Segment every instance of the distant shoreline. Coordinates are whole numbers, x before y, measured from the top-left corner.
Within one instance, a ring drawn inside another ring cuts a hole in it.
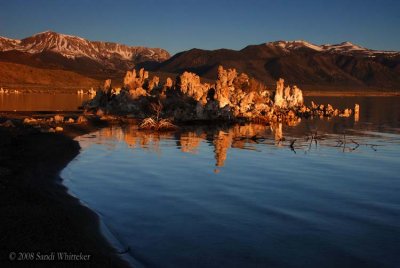
[[[389,89],[381,90],[374,88],[358,89],[351,89],[351,88],[342,90],[332,87],[325,89],[323,87],[318,89],[317,87],[312,86],[310,90],[310,86],[300,86],[303,92],[303,95],[307,97],[309,96],[322,97],[353,97],[357,96],[374,97],[396,96],[400,96],[400,90],[391,90]],[[38,85],[18,85],[4,85],[3,88],[5,89],[18,90],[22,93],[29,93],[52,94],[58,94],[62,93],[67,94],[76,94],[78,89],[79,90],[83,89],[85,92],[90,89],[90,87],[78,86],[74,87],[70,86],[61,87],[57,87]],[[95,91],[98,87],[93,87]]]
[[[368,97],[383,97],[396,96],[400,96],[400,91],[397,92],[393,91],[310,91],[304,90],[302,94],[306,97],[355,97],[359,96]]]

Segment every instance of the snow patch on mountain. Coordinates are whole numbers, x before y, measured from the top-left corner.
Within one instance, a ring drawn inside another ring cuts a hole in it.
[[[0,52],[3,49],[7,50],[19,45],[21,41],[20,40],[12,39],[0,36]]]
[[[297,49],[305,47],[318,51],[322,51],[323,50],[320,46],[316,45],[313,44],[303,40],[297,40],[293,41],[278,41],[270,43],[267,43],[267,45],[271,45],[278,46],[282,48],[290,50]]]
[[[318,45],[302,40],[297,40],[293,41],[278,41],[266,43],[267,46],[279,47],[289,52],[293,50],[302,49],[307,48],[319,52],[333,53],[344,54],[371,56],[375,56],[379,54],[400,54],[400,52],[392,51],[384,51],[368,49],[352,43],[347,41],[348,42],[343,42],[339,44],[330,44]]]
[[[151,48],[136,46],[129,46],[110,42],[90,41],[80,37],[58,33],[50,31],[45,31],[23,39],[21,40],[17,40],[0,37],[0,51],[6,51],[15,50],[35,54],[50,51],[61,55],[67,58],[74,59],[80,57],[86,57],[102,63],[105,61],[116,59],[126,61],[134,61],[139,59],[142,61],[157,61],[159,62],[168,59],[170,56],[167,51],[159,48]]]

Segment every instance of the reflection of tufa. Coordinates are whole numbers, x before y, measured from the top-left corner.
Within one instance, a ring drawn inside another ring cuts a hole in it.
[[[377,145],[361,143],[345,137],[339,139],[326,137],[323,132],[321,134],[314,129],[310,135],[305,138],[304,133],[284,136],[283,122],[271,124],[270,126],[258,124],[238,124],[227,126],[198,126],[189,130],[162,132],[145,131],[141,130],[136,126],[130,125],[124,128],[114,127],[100,129],[98,136],[100,140],[104,138],[110,138],[122,141],[130,148],[139,148],[146,151],[162,154],[163,142],[167,140],[176,142],[176,148],[183,153],[204,153],[200,149],[204,144],[211,145],[214,156],[216,172],[222,171],[228,160],[229,162],[229,153],[237,149],[256,151],[260,149],[259,145],[274,146],[281,148],[287,148],[295,152],[303,151],[307,153],[321,145],[344,148],[346,152],[356,150],[360,144],[370,146],[374,151]],[[81,142],[81,146],[85,146],[85,144]]]
[[[271,124],[271,129],[274,133],[274,137],[277,145],[280,145],[280,143],[283,139],[283,136],[282,123],[278,123],[276,124]]]

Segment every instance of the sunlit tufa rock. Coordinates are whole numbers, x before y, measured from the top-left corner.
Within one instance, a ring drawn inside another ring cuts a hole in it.
[[[302,106],[304,102],[302,91],[296,86],[291,87],[289,86],[284,87],[284,79],[280,78],[277,82],[277,83],[274,100],[274,105],[280,108],[292,108]]]
[[[78,117],[77,122],[77,123],[81,124],[82,123],[86,123],[88,121],[86,117],[82,115]]]
[[[38,122],[38,120],[33,118],[25,118],[23,121],[24,124],[37,124]]]
[[[210,87],[208,84],[202,84],[199,76],[193,73],[189,72],[184,72],[179,78],[179,82],[178,86],[183,94],[192,98],[197,101],[201,100],[207,93]]]
[[[154,89],[159,87],[159,77],[155,76],[153,76],[153,77],[149,83],[149,91],[153,90]]]
[[[160,103],[162,107],[155,118],[166,118],[176,121],[207,120],[232,120],[236,121],[243,120],[261,123],[275,123],[284,122],[291,125],[299,124],[299,117],[308,117],[312,116],[327,117],[340,115],[346,118],[351,113],[351,109],[341,113],[330,105],[319,105],[312,102],[311,107],[304,106],[303,91],[296,86],[285,86],[283,78],[277,81],[274,95],[261,83],[242,73],[238,74],[235,69],[225,69],[219,65],[217,81],[211,84],[201,82],[201,78],[196,73],[184,72],[176,78],[176,83],[169,77],[163,84],[157,76],[150,77],[149,73],[143,69],[138,71],[134,70],[127,72],[124,79],[124,86],[120,89],[111,87],[111,80],[106,80],[104,87],[94,98],[83,105],[86,112],[97,113],[101,116],[113,114],[127,114],[132,117],[141,118],[147,118],[155,113],[151,107],[155,103]],[[274,96],[272,101],[269,96]]]
[[[107,79],[107,81],[106,79],[103,87],[103,91],[107,93],[111,91],[112,88],[111,83],[111,79]]]
[[[352,113],[352,110],[350,109],[346,109],[340,114],[338,115],[341,117],[350,117]]]
[[[62,123],[64,120],[64,116],[59,115],[55,115],[54,117],[54,121],[57,123]]]
[[[231,106],[231,103],[230,98],[231,94],[235,89],[233,85],[233,80],[237,77],[237,73],[235,69],[231,69],[225,70],[222,66],[218,66],[218,78],[215,85],[215,93],[214,97],[217,102],[218,102],[219,106],[219,108],[222,108],[228,105]]]
[[[360,121],[359,120],[360,107],[359,104],[355,104],[354,113],[354,121],[356,122]]]
[[[284,99],[284,95],[283,97],[284,91],[284,79],[281,78],[277,81],[276,86],[276,90],[274,100],[274,105],[278,107],[283,107],[285,106]]]
[[[165,87],[169,89],[170,87],[171,89],[173,85],[173,81],[169,76],[166,80]]]

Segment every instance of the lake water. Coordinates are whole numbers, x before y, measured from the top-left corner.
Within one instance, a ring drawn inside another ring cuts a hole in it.
[[[0,94],[0,111],[77,111],[79,106],[81,106],[82,102],[90,97],[87,95],[80,95],[72,93],[58,93],[54,94],[48,93],[24,93],[22,94]]]
[[[156,133],[139,131],[135,126],[106,128],[77,138],[82,148],[81,154],[64,169],[61,175],[70,191],[101,216],[106,226],[125,248],[130,248],[128,254],[147,267],[400,267],[400,98],[358,98],[361,108],[360,120],[356,123],[353,118],[344,118],[303,120],[295,127],[253,125],[185,127],[176,132]],[[355,98],[334,100],[330,97],[329,102],[353,106]]]

